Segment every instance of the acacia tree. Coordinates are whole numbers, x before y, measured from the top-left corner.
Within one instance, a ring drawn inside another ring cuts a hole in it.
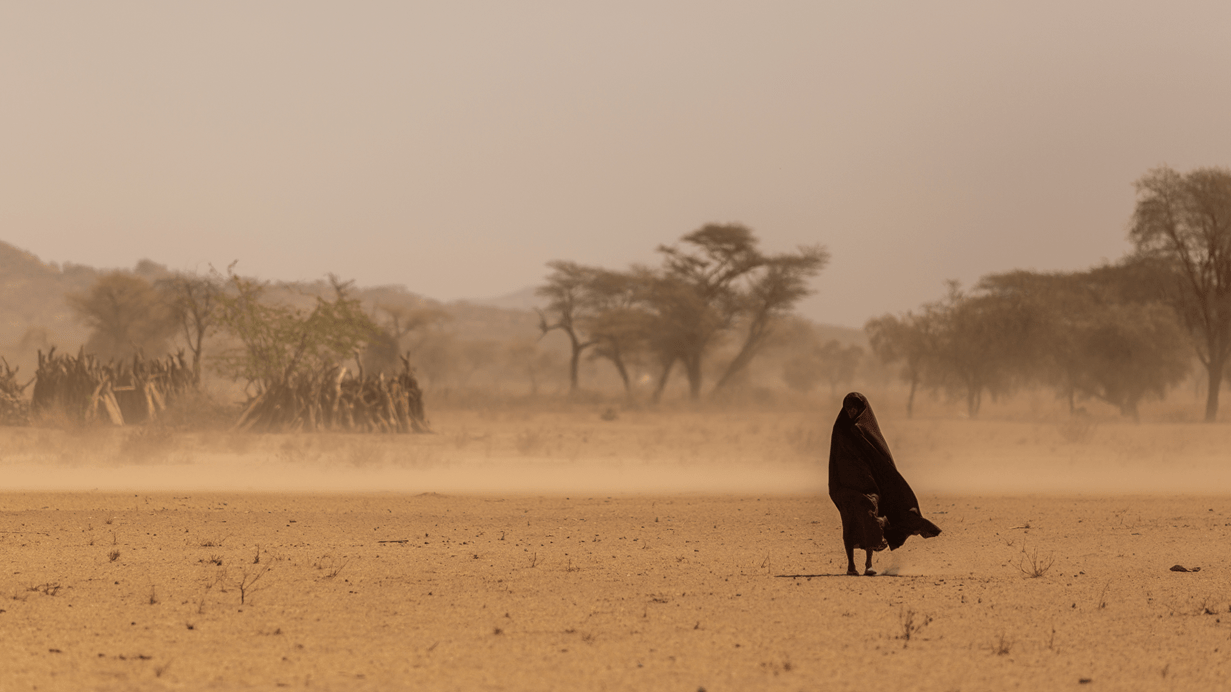
[[[708,224],[682,237],[679,244],[659,247],[665,261],[652,284],[647,303],[660,330],[655,346],[663,368],[655,394],[657,400],[675,361],[684,366],[692,399],[699,398],[702,387],[703,361],[709,350],[727,333],[741,323],[746,327],[741,347],[715,385],[716,392],[729,384],[738,373],[745,369],[770,336],[774,323],[810,291],[806,280],[819,273],[830,257],[822,246],[799,247],[798,252],[768,257],[757,248],[759,241],[750,229],[740,224]]]
[[[592,268],[589,272],[582,293],[582,301],[586,309],[580,323],[593,341],[591,354],[593,358],[605,359],[612,363],[621,378],[626,394],[631,394],[631,380],[628,370],[629,360],[644,350],[649,329],[648,315],[640,304],[643,286],[636,270],[626,272]]]
[[[1199,359],[1207,371],[1208,383],[1205,422],[1213,422],[1217,418],[1220,388],[1231,349],[1231,170],[1224,168],[1200,168],[1183,175],[1165,166],[1150,171],[1135,183],[1138,196],[1129,237],[1140,255],[1165,261],[1174,275],[1169,292],[1170,302],[1190,335]]]
[[[670,339],[659,341],[660,357],[664,365],[655,399],[660,395],[672,364],[678,360],[685,368],[691,398],[698,399],[702,388],[702,365],[705,354],[715,343],[721,334],[732,327],[741,307],[741,298],[736,283],[765,262],[756,246],[758,241],[747,227],[737,224],[708,224],[682,237],[679,245],[658,247],[665,259],[662,274],[649,296],[652,307]]]
[[[741,319],[747,326],[741,347],[716,384],[715,391],[720,390],[749,365],[754,357],[766,344],[777,321],[790,312],[798,301],[812,292],[807,281],[820,272],[829,261],[829,253],[823,246],[800,246],[797,253],[785,254],[764,258],[762,265],[750,272],[750,283],[739,296]]]
[[[124,272],[116,271],[104,275],[96,280],[88,292],[69,294],[66,299],[70,307],[92,331],[86,345],[86,350],[103,358],[125,358],[139,351],[158,357],[167,352],[169,340],[176,331],[176,324],[172,310],[150,283],[143,278]]]
[[[243,379],[264,392],[277,383],[288,381],[299,367],[315,368],[342,361],[351,357],[379,333],[379,328],[363,310],[359,300],[349,297],[353,282],[345,282],[330,274],[329,279],[334,292],[333,301],[318,297],[312,310],[308,311],[283,304],[273,304],[261,299],[267,284],[231,273],[229,278],[232,290],[219,294],[219,324],[240,340],[242,347],[224,354],[218,359],[220,370],[236,379]]]
[[[571,349],[569,370],[570,380],[570,394],[575,393],[579,388],[578,375],[580,357],[585,350],[595,344],[595,340],[586,335],[582,325],[589,314],[585,298],[587,284],[592,280],[593,270],[570,261],[555,260],[547,263],[553,271],[548,275],[546,284],[536,289],[536,293],[548,299],[546,308],[536,310],[540,318],[540,329],[542,336],[554,330],[560,330],[569,338]]]

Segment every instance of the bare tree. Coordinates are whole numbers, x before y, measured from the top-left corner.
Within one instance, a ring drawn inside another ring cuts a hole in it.
[[[1224,168],[1200,168],[1183,175],[1164,165],[1150,171],[1135,183],[1138,198],[1129,237],[1140,255],[1161,259],[1172,267],[1175,277],[1170,293],[1171,302],[1191,337],[1198,356],[1207,371],[1208,383],[1205,421],[1212,422],[1217,418],[1220,388],[1231,349],[1231,170]]]
[[[205,337],[214,330],[219,306],[218,296],[222,289],[221,278],[216,274],[203,276],[180,274],[171,277],[158,280],[155,285],[170,308],[180,332],[192,354],[193,381],[199,386],[201,379],[203,347]]]
[[[536,310],[540,318],[540,331],[544,335],[554,330],[561,330],[570,339],[571,353],[569,370],[570,382],[570,394],[575,393],[579,388],[578,375],[580,357],[585,350],[595,344],[595,340],[585,334],[583,327],[588,307],[585,301],[585,291],[594,271],[571,261],[556,260],[547,263],[553,271],[547,278],[547,283],[537,289],[536,293],[549,299],[546,308]]]

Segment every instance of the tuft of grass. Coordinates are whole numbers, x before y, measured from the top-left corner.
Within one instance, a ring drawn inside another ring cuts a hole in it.
[[[907,608],[902,610],[899,617],[901,628],[901,633],[896,637],[904,641],[903,647],[906,648],[912,638],[920,633],[926,626],[932,622],[933,618],[929,616],[918,613],[915,610]]]
[[[1008,655],[1012,648],[1014,642],[1006,637],[1002,632],[992,644],[991,649],[994,655]]]
[[[1044,576],[1050,569],[1054,562],[1054,555],[1050,554],[1044,557],[1040,557],[1038,550],[1028,553],[1023,545],[1022,553],[1018,565],[1020,571],[1029,578],[1038,578]]]
[[[322,577],[327,579],[336,577],[347,564],[349,564],[349,560],[339,560],[330,554],[327,554],[319,558],[313,567],[326,573]]]
[[[113,562],[117,561],[121,554],[118,549],[112,549],[108,554],[109,561]]]
[[[49,596],[56,596],[62,587],[58,582],[48,582],[41,584],[28,587],[26,591],[35,592],[39,592]]]

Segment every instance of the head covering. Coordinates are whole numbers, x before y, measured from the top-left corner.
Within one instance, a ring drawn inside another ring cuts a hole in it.
[[[926,538],[938,535],[941,531],[936,525],[922,517],[915,494],[898,471],[867,398],[857,391],[846,396],[833,428],[829,462],[829,492],[842,517],[845,537],[849,543],[866,550],[897,549],[912,535],[920,535]]]

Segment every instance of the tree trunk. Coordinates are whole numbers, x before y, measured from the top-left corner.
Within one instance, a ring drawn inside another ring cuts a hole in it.
[[[675,358],[664,361],[663,368],[651,398],[653,403],[658,403],[664,390],[675,361]]]
[[[694,400],[699,400],[702,386],[702,373],[701,368],[702,364],[700,356],[690,357],[685,361],[686,373],[688,377],[690,390],[690,399]]]
[[[1204,421],[1212,423],[1216,421],[1219,405],[1219,394],[1225,362],[1225,356],[1211,352],[1207,368],[1208,374],[1208,383],[1206,409]]]
[[[578,342],[574,339],[573,344],[572,354],[570,362],[570,394],[575,394],[579,387],[579,362],[582,351],[578,346]]]
[[[622,379],[626,395],[631,395],[631,381],[626,367],[618,355],[612,359],[613,363]]]
[[[981,404],[981,387],[976,386],[968,387],[967,401],[968,403],[968,418],[975,419],[978,415]]]
[[[911,386],[906,407],[908,419],[913,417],[913,405],[917,389],[918,379],[919,379],[917,375],[913,375],[910,381]]]
[[[741,349],[730,363],[716,384],[713,391],[717,392],[721,390],[740,372],[746,368],[751,361],[769,333],[768,328],[762,323],[754,323]]]

